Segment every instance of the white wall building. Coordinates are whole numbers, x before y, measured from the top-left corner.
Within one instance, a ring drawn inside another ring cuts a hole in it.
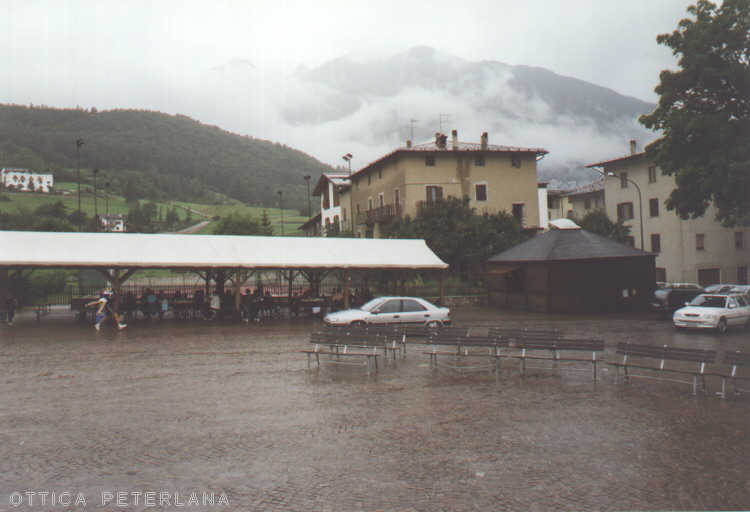
[[[53,175],[44,173],[36,173],[27,169],[15,168],[2,168],[0,175],[0,181],[5,188],[21,191],[33,191],[49,193],[53,185]]]

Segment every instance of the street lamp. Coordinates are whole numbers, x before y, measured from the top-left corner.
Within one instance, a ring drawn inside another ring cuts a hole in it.
[[[283,192],[279,189],[278,194],[280,198],[281,221],[281,235],[284,236],[284,228],[283,207]]]
[[[80,148],[84,143],[83,139],[76,139],[77,153],[77,191],[78,207],[78,211],[79,233],[81,230],[81,198],[80,175]]]
[[[607,172],[606,176],[619,178],[620,180],[628,182],[633,184],[637,190],[639,201],[639,207],[640,229],[640,235],[641,249],[645,251],[644,242],[643,222],[642,201],[642,197],[640,189],[637,184],[633,181],[623,176],[619,176],[612,172]]]
[[[95,217],[98,217],[98,212],[97,193],[97,187],[96,178],[100,171],[97,169],[93,169],[94,187],[95,210]]]
[[[105,183],[105,195],[106,215],[106,219],[105,223],[106,231],[109,231],[109,208],[108,204],[109,196],[109,190],[110,182],[108,181],[106,182]]]
[[[308,210],[308,221],[311,217],[311,209],[310,188],[310,183],[311,177],[310,175],[306,175],[302,178],[305,179],[307,183],[307,188]]]
[[[348,153],[342,157],[348,164],[349,174],[351,174],[351,160],[353,157],[354,156],[350,153]]]

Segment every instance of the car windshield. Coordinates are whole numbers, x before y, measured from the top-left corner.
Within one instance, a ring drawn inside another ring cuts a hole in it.
[[[359,309],[369,312],[376,308],[377,306],[383,302],[383,298],[375,298],[361,306]]]
[[[726,303],[726,297],[718,296],[710,296],[700,295],[692,300],[690,303],[691,306],[703,307],[714,308],[724,308]]]

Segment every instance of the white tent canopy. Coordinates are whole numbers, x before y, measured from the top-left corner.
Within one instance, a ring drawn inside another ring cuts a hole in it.
[[[48,268],[85,268],[90,267],[135,269],[139,268],[246,269],[300,269],[313,268],[346,269],[404,268],[419,269],[443,269],[449,267],[431,251],[423,240],[236,236],[156,234],[35,232],[0,231],[0,267]]]

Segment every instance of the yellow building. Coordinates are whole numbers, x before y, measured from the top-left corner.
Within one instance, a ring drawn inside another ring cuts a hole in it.
[[[750,228],[725,228],[715,221],[716,209],[711,206],[702,218],[691,220],[682,220],[672,211],[666,210],[665,201],[675,187],[674,178],[662,174],[660,169],[646,159],[643,152],[636,152],[635,141],[631,141],[631,155],[587,165],[586,168],[596,168],[604,174],[604,194],[606,198],[606,212],[611,219],[622,219],[626,225],[631,226],[631,243],[637,247],[656,254],[656,281],[687,282],[697,283],[704,286],[721,283],[748,284],[748,269],[750,265]]]
[[[356,237],[381,237],[381,226],[399,215],[415,216],[424,205],[448,196],[469,197],[471,206],[478,212],[497,213],[503,211],[510,213],[518,219],[524,229],[536,230],[543,226],[545,220],[540,213],[540,195],[537,179],[537,162],[549,152],[543,149],[489,145],[486,132],[477,143],[459,143],[455,129],[449,142],[447,136],[436,134],[435,142],[413,146],[407,142],[407,146],[395,150],[349,176],[351,187],[341,191],[341,229],[352,231]],[[546,215],[546,202],[541,202],[542,206]]]

